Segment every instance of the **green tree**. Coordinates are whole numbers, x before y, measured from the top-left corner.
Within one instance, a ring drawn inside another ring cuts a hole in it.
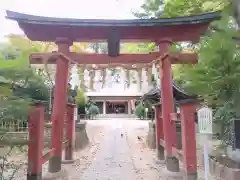
[[[136,17],[143,18],[150,18],[169,17],[173,17],[191,15],[195,15],[200,14],[206,12],[216,11],[222,9],[230,4],[229,0],[177,0],[145,0],[144,4],[141,6],[141,10],[138,11],[134,13]]]
[[[18,146],[17,150],[21,150],[22,146],[27,143],[24,141],[20,141],[14,137],[13,138],[5,133],[10,129],[18,131],[23,130],[27,127],[27,123],[30,104],[41,101],[42,102],[48,101],[48,90],[42,78],[36,74],[33,70],[28,68],[20,69],[7,65],[7,69],[0,68],[0,124],[3,125],[4,123],[4,129],[0,128],[0,144],[8,145],[10,150],[6,153],[0,155],[0,160],[2,164],[0,171],[0,177],[3,178],[3,174],[9,169],[10,165],[12,170],[11,174],[7,173],[12,177],[8,177],[8,179],[14,179],[15,174],[21,166],[13,164],[7,160],[13,150]]]
[[[85,108],[88,100],[85,94],[85,91],[83,89],[79,89],[77,93],[76,102],[76,103],[78,107],[78,113],[81,114],[85,114]]]
[[[235,90],[239,89],[239,65],[240,61],[239,56],[239,49],[238,42],[233,40],[232,37],[238,33],[236,30],[236,26],[234,25],[231,17],[227,14],[223,14],[223,18],[213,24],[217,31],[213,30],[207,33],[205,37],[203,37],[199,45],[199,60],[198,64],[192,66],[186,65],[181,67],[181,71],[176,78],[184,79],[183,86],[188,89],[189,92],[198,94],[204,98],[210,105],[222,104],[230,99],[233,99]]]
[[[41,47],[41,44],[33,44],[26,38],[23,36],[8,35],[9,43],[4,45],[5,48],[1,48],[1,53],[4,57],[6,56],[9,58],[0,58],[0,104],[1,112],[4,112],[4,116],[0,119],[5,121],[9,119],[23,120],[26,121],[28,108],[25,108],[31,103],[38,101],[48,101],[48,88],[46,85],[46,81],[43,75],[43,71],[33,69],[29,68],[29,55],[31,52],[38,51],[46,49],[46,48]]]
[[[198,53],[198,64],[194,65],[175,65],[173,68],[174,79],[191,94],[196,94],[215,110],[215,120],[222,125],[222,138],[224,144],[228,144],[231,131],[229,128],[231,123],[231,119],[239,112],[240,105],[239,96],[240,85],[239,78],[240,71],[239,42],[239,34],[233,16],[239,24],[239,1],[219,0],[173,0],[165,1],[164,6],[162,1],[152,0],[146,0],[142,6],[140,11],[134,14],[140,18],[147,18],[172,17],[194,15],[215,11],[222,10],[222,16],[221,20],[212,23],[206,34],[202,37],[200,42],[196,44],[189,43],[188,46]],[[172,49],[175,51],[179,51],[183,50],[186,43],[182,44],[178,43],[173,45]],[[240,113],[236,115],[240,117]]]
[[[143,104],[141,103],[139,103],[136,107],[135,111],[135,115],[139,118],[141,119],[144,118],[145,114],[145,108]]]

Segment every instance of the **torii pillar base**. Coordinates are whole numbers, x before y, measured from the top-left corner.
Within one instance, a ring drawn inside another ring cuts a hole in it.
[[[39,174],[27,174],[27,180],[42,180],[42,173],[37,173]]]
[[[172,172],[179,172],[180,170],[179,165],[179,161],[176,157],[170,156],[172,157],[169,157],[167,155],[166,160],[167,169]]]
[[[157,150],[157,156],[158,160],[165,160],[164,149],[165,148],[160,145],[158,145]]]
[[[197,173],[187,173],[186,176],[185,180],[197,180],[198,178],[198,177]]]
[[[47,172],[49,173],[44,174],[43,178],[40,180],[50,180],[65,179],[69,179],[69,174],[67,170],[62,168],[61,171],[60,171],[53,173]]]
[[[161,139],[162,141],[164,137],[163,130],[163,122],[161,108],[159,105],[156,105],[155,108],[155,114],[156,130],[155,134],[156,138],[156,144],[157,156],[158,160],[162,161],[165,160],[165,155],[164,151],[165,151],[163,146],[161,146]]]

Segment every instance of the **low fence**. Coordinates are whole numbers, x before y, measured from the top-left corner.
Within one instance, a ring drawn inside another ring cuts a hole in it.
[[[0,121],[0,146],[10,146],[15,144],[19,145],[18,144],[24,145],[27,144],[28,136],[28,122],[26,121],[9,120],[7,121]]]
[[[24,145],[26,145],[28,144],[29,134],[29,125],[27,119],[26,121],[20,120],[9,120],[7,121],[0,121],[0,144],[1,146],[5,146],[12,145],[12,143]],[[50,121],[50,115],[46,114],[45,113],[44,120],[44,141],[45,147],[50,147],[51,131],[52,125]],[[66,130],[64,130],[64,137],[66,137]],[[66,127],[66,126],[67,125],[63,126]]]
[[[53,124],[47,123],[44,122],[44,107],[40,105],[33,107],[30,113],[29,118],[29,129],[28,152],[28,168],[27,179],[32,180],[38,180],[42,179],[42,165],[46,162],[50,160],[49,165],[49,172],[57,172],[61,170],[62,156],[62,150],[65,149],[65,160],[69,161],[73,161],[73,144],[74,146],[73,138],[75,129],[74,126],[75,125],[74,118],[74,111],[75,105],[69,104],[67,107],[67,112],[65,122],[63,122],[63,127],[59,121],[56,124],[53,120]],[[63,140],[60,138],[63,134]]]
[[[197,179],[197,157],[196,150],[197,152],[196,143],[195,120],[195,115],[197,104],[195,101],[180,101],[178,103],[180,107],[180,114],[176,113],[172,113],[170,116],[170,123],[168,120],[164,122],[163,116],[160,105],[155,105],[156,113],[155,111],[156,132],[157,156],[159,160],[166,160],[167,170],[174,172],[179,172],[179,161],[182,161],[184,165],[184,170],[186,174],[188,179]],[[176,129],[171,129],[174,127]]]
[[[17,120],[10,120],[6,121],[0,121],[0,129],[5,132],[28,132],[28,123],[27,121]]]
[[[44,113],[44,106],[39,105],[32,107],[30,111],[29,116],[28,122],[7,121],[9,122],[7,123],[0,122],[0,127],[2,130],[2,136],[0,140],[0,145],[6,146],[8,145],[12,145],[12,143],[24,145],[28,145],[28,165],[27,180],[42,180],[42,165],[46,162],[50,160],[49,165],[49,169],[54,172],[60,170],[55,168],[61,168],[62,158],[61,152],[65,152],[65,160],[72,162],[73,156],[73,151],[75,128],[74,111],[75,105],[69,104],[67,107],[67,111],[65,120],[62,127],[61,122],[55,123],[48,122],[45,118]],[[59,161],[56,161],[56,157],[59,157]],[[62,137],[63,134],[63,140],[61,140],[60,136]]]

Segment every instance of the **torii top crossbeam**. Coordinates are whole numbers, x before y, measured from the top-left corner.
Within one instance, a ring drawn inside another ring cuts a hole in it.
[[[205,32],[210,22],[220,17],[218,12],[204,14],[195,16],[183,17],[170,18],[148,19],[124,20],[103,20],[83,19],[79,19],[57,18],[36,16],[30,15],[9,11],[7,11],[7,18],[13,20],[17,21],[22,30],[24,31],[28,38],[34,41],[55,41],[59,37],[66,37],[75,42],[83,42],[107,40],[113,36],[114,36],[124,41],[139,41],[146,42],[153,41],[164,38],[170,38],[173,42],[188,41],[198,41],[201,34]]]
[[[200,39],[200,35],[205,32],[210,22],[220,17],[218,12],[204,14],[195,16],[170,18],[126,20],[103,20],[81,19],[54,18],[29,15],[10,11],[7,11],[7,18],[13,20],[17,21],[20,27],[31,41],[58,41],[62,38],[66,39],[70,42],[108,41],[108,54],[79,54],[67,51],[58,53],[33,53],[30,57],[30,64],[42,64],[44,61],[51,64],[56,62],[56,58],[60,55],[62,55],[73,63],[84,64],[145,64],[150,63],[160,57],[163,57],[167,55],[159,52],[147,54],[120,54],[120,41],[129,42],[135,41],[148,42],[156,42],[161,39],[169,39],[174,42],[187,41],[197,41]],[[180,53],[176,54],[167,54],[173,64],[188,63],[193,64],[197,62],[197,58],[196,54],[184,54]]]

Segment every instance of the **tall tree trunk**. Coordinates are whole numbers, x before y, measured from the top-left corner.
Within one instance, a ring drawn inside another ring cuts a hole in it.
[[[130,70],[126,69],[125,70],[127,82],[127,87],[128,89],[131,83],[130,78]]]
[[[139,89],[142,90],[142,68],[138,69],[137,68],[138,77],[139,85]]]
[[[51,78],[51,74],[48,67],[48,59],[44,58],[43,59],[43,64],[44,68],[43,68],[47,75],[49,79],[49,82],[50,80],[52,87],[53,85],[53,81],[55,80]]]
[[[152,69],[153,68],[149,67],[147,69],[147,74],[148,84],[151,85],[152,85]]]
[[[91,70],[90,73],[90,89],[93,90],[94,90],[94,82],[95,74],[95,70]]]
[[[84,91],[85,93],[86,89],[85,85],[84,74],[85,69],[83,66],[82,68],[80,64],[78,64],[78,71],[80,82],[80,89]]]
[[[106,69],[104,69],[106,68],[102,69],[101,73],[102,75],[102,88],[104,88],[106,83]]]

